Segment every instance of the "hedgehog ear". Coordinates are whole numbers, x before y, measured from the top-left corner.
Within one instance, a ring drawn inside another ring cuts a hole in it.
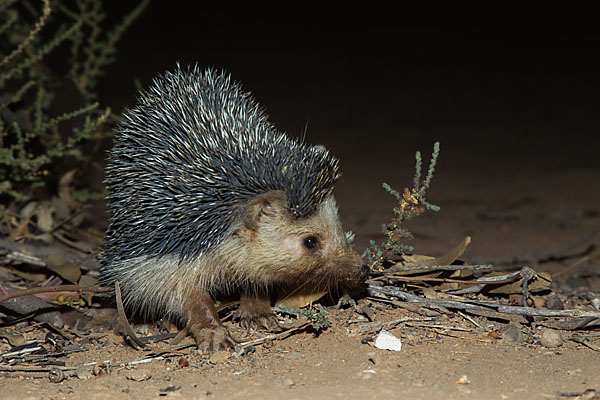
[[[271,220],[286,213],[287,211],[287,195],[282,191],[272,191],[255,197],[246,207],[244,215],[244,224],[245,228],[251,231],[256,231],[260,224],[267,223]]]

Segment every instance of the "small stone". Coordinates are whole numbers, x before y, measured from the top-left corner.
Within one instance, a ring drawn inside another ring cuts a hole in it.
[[[80,379],[85,380],[90,379],[93,377],[93,373],[92,369],[88,367],[81,366],[76,369],[75,376]]]
[[[458,384],[467,385],[471,383],[471,381],[469,379],[466,375],[463,375],[454,383]]]
[[[542,297],[536,296],[532,296],[533,304],[535,308],[544,308],[546,305],[546,300]]]
[[[501,333],[502,335],[502,340],[509,343],[522,344],[524,341],[523,335],[519,327],[510,323]]]
[[[539,336],[539,340],[542,346],[550,348],[553,348],[561,346],[563,341],[561,333],[559,331],[552,329],[548,329],[546,328],[541,331]]]
[[[303,353],[296,351],[285,355],[284,358],[291,359],[297,359],[301,357]]]
[[[129,372],[126,376],[126,378],[130,380],[139,382],[148,380],[152,377],[151,376],[148,372],[144,370],[140,370],[136,369]]]
[[[215,364],[226,361],[230,357],[230,353],[227,351],[215,351],[210,357],[209,361],[214,364]]]
[[[290,387],[294,386],[295,384],[295,382],[290,378],[288,378],[284,380],[284,385]]]
[[[494,331],[490,331],[488,334],[488,336],[493,338],[494,339],[498,340],[502,338],[502,337],[499,333]]]
[[[369,353],[368,354],[368,360],[375,366],[379,364],[381,360],[376,352],[371,352]]]
[[[563,310],[564,306],[562,302],[558,296],[551,296],[553,297],[549,297],[546,301],[546,308],[550,310]]]

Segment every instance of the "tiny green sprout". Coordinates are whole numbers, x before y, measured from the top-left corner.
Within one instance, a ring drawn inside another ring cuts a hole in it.
[[[331,326],[331,321],[327,318],[327,314],[324,310],[308,309],[287,306],[281,303],[278,307],[278,311],[297,317],[305,317],[311,325],[314,330],[317,331],[323,330]]]

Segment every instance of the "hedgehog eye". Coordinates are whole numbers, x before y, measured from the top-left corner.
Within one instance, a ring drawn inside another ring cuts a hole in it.
[[[319,246],[319,239],[315,236],[306,236],[302,241],[303,246],[309,249],[313,249]]]

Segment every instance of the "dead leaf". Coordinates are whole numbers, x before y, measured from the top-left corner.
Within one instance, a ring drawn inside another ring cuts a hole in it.
[[[25,271],[18,269],[15,268],[11,269],[11,273],[23,279],[33,282],[41,282],[45,281],[48,277],[48,273],[35,272],[31,272]],[[39,271],[39,267],[30,265],[26,269],[33,271]]]
[[[411,254],[409,255],[403,255],[401,260],[398,264],[409,267],[416,266],[432,265],[428,263],[436,257],[417,254]]]
[[[13,347],[16,346],[26,345],[26,340],[24,336],[22,334],[12,333],[5,329],[0,329],[0,338],[5,338]]]
[[[37,228],[43,232],[47,233],[52,230],[53,222],[53,218],[52,213],[50,209],[46,203],[39,203],[36,209]]]
[[[17,225],[10,233],[10,239],[14,241],[20,238],[28,236],[28,232],[27,228],[32,216],[33,216],[38,203],[34,201],[27,204],[20,212],[20,220]]]
[[[21,210],[19,214],[22,219],[27,219],[32,217],[36,208],[38,203],[36,201],[32,201],[25,205]]]
[[[61,177],[58,183],[58,197],[64,202],[69,205],[73,204],[78,202],[74,199],[71,194],[72,188],[74,178],[77,171],[76,169],[72,169],[61,176]]]
[[[471,242],[471,237],[467,235],[461,243],[447,253],[439,257],[434,257],[416,254],[408,255],[403,256],[399,264],[403,266],[425,266],[446,265],[450,265],[460,257],[464,252],[466,248]],[[412,274],[419,271],[411,271]]]
[[[325,295],[328,291],[314,291],[314,289],[306,288],[301,289],[295,288],[284,288],[279,291],[279,296],[275,304],[283,304],[289,307],[296,307],[301,308],[306,306],[318,300]]]
[[[49,270],[54,272],[64,279],[68,281],[77,284],[81,276],[81,271],[79,267],[76,263],[69,262],[60,254],[55,252],[48,255],[46,261],[47,267]]]
[[[89,243],[82,241],[72,240],[69,235],[71,232],[67,233],[65,230],[58,229],[53,233],[55,238],[59,241],[66,245],[70,247],[78,250],[85,253],[91,253],[95,247]]]
[[[440,257],[435,258],[430,262],[434,262],[426,265],[450,265],[460,257],[464,252],[466,248],[471,242],[471,236],[466,236],[461,243],[444,255]]]
[[[88,274],[81,276],[78,283],[81,285],[86,286],[97,286],[99,285],[99,281],[95,278],[91,276]]]
[[[501,284],[495,288],[492,282],[489,287],[488,285],[487,293],[502,294],[511,294],[515,293],[518,294],[522,293],[522,283],[520,279],[516,279],[514,282]],[[537,278],[528,283],[528,289],[531,291],[537,291],[548,288],[552,282],[552,275],[548,272],[537,272]],[[492,272],[484,276],[496,276],[506,274],[502,272]]]

